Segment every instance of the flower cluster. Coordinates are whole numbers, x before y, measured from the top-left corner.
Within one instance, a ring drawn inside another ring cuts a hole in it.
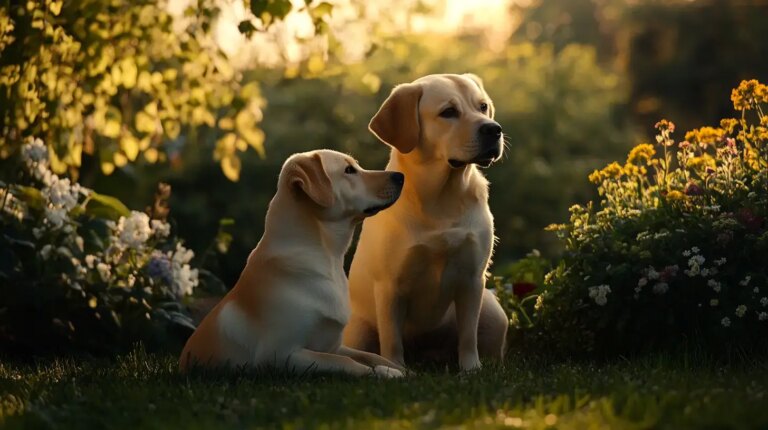
[[[642,144],[631,150],[624,165],[614,162],[590,175],[590,180],[597,185],[600,202],[573,206],[569,223],[550,226],[566,244],[564,260],[549,276],[538,330],[548,329],[576,339],[576,344],[623,352],[662,343],[674,344],[680,336],[696,335],[696,339],[713,344],[723,341],[735,342],[741,339],[763,339],[757,335],[768,328],[768,269],[764,257],[768,252],[768,121],[760,104],[768,102],[768,87],[756,81],[744,81],[733,93],[734,104],[741,112],[740,119],[725,119],[716,127],[704,127],[685,133],[685,141],[677,142],[674,137],[675,125],[666,119],[657,123],[656,145]]]
[[[0,343],[48,337],[53,344],[99,349],[126,337],[115,333],[131,333],[141,339],[155,328],[171,324],[191,325],[191,321],[182,309],[180,301],[194,292],[199,283],[199,272],[190,263],[195,254],[172,236],[170,224],[163,219],[153,219],[143,212],[129,211],[114,199],[101,195],[51,171],[45,144],[38,139],[31,139],[21,146],[22,176],[29,184],[18,183],[0,189],[0,201],[3,205],[0,217],[6,233],[0,240],[0,246],[12,260],[10,266],[0,266],[0,276],[6,279],[9,290],[0,299],[0,308],[8,311],[0,317]],[[31,326],[41,331],[46,325],[29,325],[26,317],[36,313],[40,321],[51,321],[45,332],[25,333]],[[13,267],[12,272],[2,272],[2,267]],[[50,314],[39,315],[41,308]]]

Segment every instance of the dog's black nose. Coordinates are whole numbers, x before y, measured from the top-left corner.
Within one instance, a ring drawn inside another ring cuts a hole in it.
[[[479,127],[478,131],[481,136],[486,137],[493,137],[497,138],[501,136],[502,131],[502,127],[497,123],[493,122],[489,122],[484,124]]]
[[[390,177],[392,182],[401,187],[404,183],[404,179],[405,177],[403,173],[397,172],[393,172]]]

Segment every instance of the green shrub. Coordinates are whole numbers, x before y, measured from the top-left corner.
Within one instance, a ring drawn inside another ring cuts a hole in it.
[[[735,109],[741,112],[738,119],[723,119],[719,127],[704,127],[687,133],[681,143],[673,141],[674,124],[663,119],[655,125],[659,132],[656,145],[640,144],[631,151],[625,164],[613,163],[589,176],[603,198],[599,203],[572,207],[569,223],[551,227],[563,241],[567,251],[558,267],[548,275],[540,306],[536,331],[549,348],[562,348],[570,352],[622,353],[672,347],[683,342],[719,348],[725,343],[746,347],[765,345],[768,338],[768,186],[768,118],[761,110],[768,101],[768,87],[753,80],[743,82],[732,94]]]
[[[29,140],[21,146],[21,161],[10,166],[18,169],[14,184],[0,184],[0,350],[21,353],[38,353],[72,351],[105,352],[125,347],[142,340],[150,346],[171,340],[168,335],[187,333],[194,327],[181,302],[198,287],[200,275],[189,263],[194,254],[171,235],[171,225],[165,220],[164,195],[157,200],[148,214],[129,210],[116,199],[95,192],[65,178],[61,178],[51,172],[46,145],[40,140]]]

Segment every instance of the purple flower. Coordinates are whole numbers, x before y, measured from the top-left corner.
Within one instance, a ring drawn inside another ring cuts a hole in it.
[[[164,281],[166,284],[171,285],[173,281],[173,277],[171,263],[167,256],[157,251],[154,251],[146,267],[147,272],[150,277]]]

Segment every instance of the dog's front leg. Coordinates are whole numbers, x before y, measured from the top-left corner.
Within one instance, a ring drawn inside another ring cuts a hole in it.
[[[384,366],[394,368],[401,371],[405,371],[405,368],[400,365],[389,360],[381,356],[376,354],[358,350],[347,346],[340,346],[337,352],[338,354],[350,357],[357,361],[372,367],[379,366]]]
[[[478,282],[474,282],[468,285],[463,285],[458,288],[455,299],[455,305],[458,335],[458,347],[459,365],[462,371],[466,371],[480,368],[481,364],[479,359],[477,338],[479,317],[481,307],[483,291],[483,280]]]
[[[405,365],[402,332],[402,328],[404,323],[405,311],[404,307],[397,296],[395,286],[387,285],[377,285],[374,291],[376,304],[377,329],[378,329],[380,352],[381,356],[404,367]]]
[[[383,366],[370,367],[356,361],[349,357],[330,353],[319,352],[306,349],[301,349],[289,355],[287,362],[288,370],[300,372],[314,371],[327,372],[340,372],[356,376],[376,375],[387,377],[402,377],[403,375],[399,370]]]

